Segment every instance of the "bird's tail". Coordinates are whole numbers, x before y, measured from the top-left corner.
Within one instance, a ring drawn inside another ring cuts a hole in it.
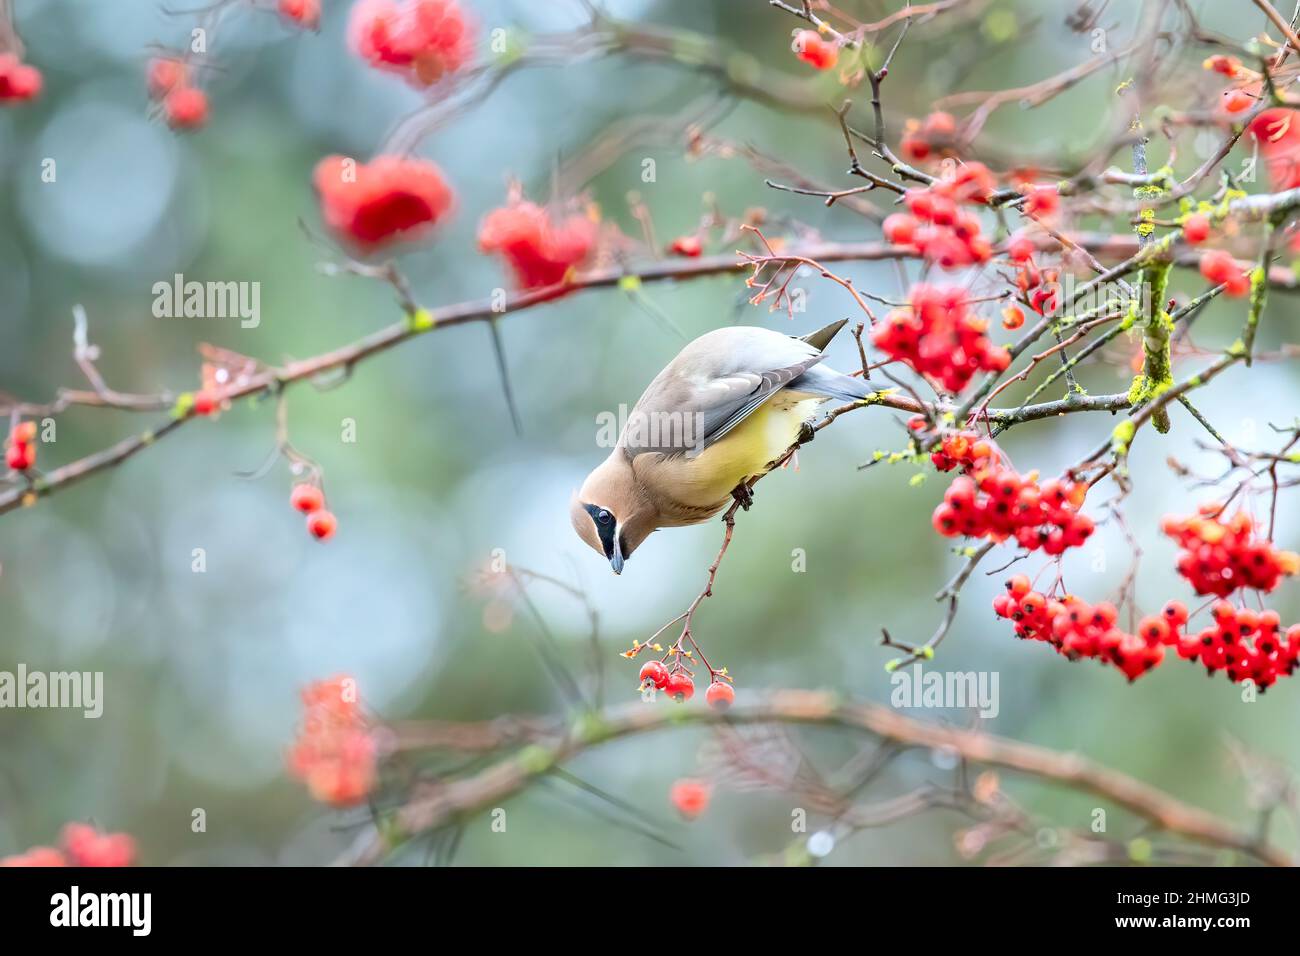
[[[824,351],[830,342],[849,320],[842,319],[801,337],[803,341],[811,345],[819,351]]]
[[[825,396],[845,402],[861,400],[869,397],[876,391],[871,384],[861,379],[848,376],[817,364],[810,368],[787,386],[789,390]]]

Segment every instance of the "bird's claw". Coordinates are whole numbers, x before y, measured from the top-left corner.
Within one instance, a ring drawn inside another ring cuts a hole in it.
[[[751,489],[747,483],[743,482],[732,491],[732,496],[744,511],[748,511],[753,503],[753,494]]]
[[[811,442],[816,436],[816,429],[809,420],[801,423],[797,441],[801,445]]]

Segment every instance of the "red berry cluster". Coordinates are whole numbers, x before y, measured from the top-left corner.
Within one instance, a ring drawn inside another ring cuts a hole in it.
[[[1231,682],[1250,681],[1262,691],[1295,670],[1300,653],[1300,624],[1282,632],[1279,615],[1271,610],[1256,612],[1219,599],[1212,607],[1213,624],[1194,635],[1185,631],[1190,612],[1181,601],[1169,601],[1158,615],[1143,617],[1133,635],[1117,627],[1118,609],[1107,601],[1091,606],[1072,594],[1055,599],[1034,591],[1028,578],[1019,574],[1007,581],[1007,592],[994,598],[993,610],[1001,617],[1013,620],[1017,637],[1045,641],[1070,659],[1093,658],[1118,667],[1131,682],[1161,664],[1169,647],[1183,660],[1199,660],[1211,675],[1222,669]]]
[[[576,213],[560,218],[547,209],[514,195],[506,205],[491,212],[483,219],[478,232],[479,249],[485,253],[499,253],[507,262],[520,289],[533,289],[556,285],[566,280],[571,270],[585,262],[595,250],[600,225],[592,216]]]
[[[642,666],[639,676],[642,688],[649,686],[662,691],[675,701],[680,703],[690,699],[693,695],[695,688],[693,679],[683,666],[679,665],[671,668],[659,661],[651,660]],[[706,692],[706,701],[709,706],[717,710],[726,710],[735,702],[735,690],[726,679],[720,679],[720,675],[715,675]]]
[[[279,13],[284,19],[297,26],[306,29],[314,30],[318,28],[320,16],[320,0],[278,0],[277,8]]]
[[[1006,348],[992,343],[986,335],[987,322],[971,312],[966,290],[959,287],[940,287],[917,283],[912,289],[909,307],[895,310],[873,328],[872,337],[874,344],[891,357],[902,360],[952,394],[961,391],[979,370],[1004,371],[1012,358]]]
[[[791,47],[797,58],[818,70],[832,69],[838,61],[839,48],[836,43],[826,40],[816,30],[804,29],[794,31]]]
[[[999,542],[1014,538],[1019,546],[1029,551],[1041,549],[1048,555],[1059,556],[1069,548],[1082,546],[1096,529],[1093,520],[1079,511],[1087,491],[1086,483],[1054,479],[1039,484],[1033,474],[1023,476],[1010,467],[986,467],[970,475],[962,475],[954,479],[932,517],[933,527],[943,536],[983,537]]]
[[[14,471],[26,471],[34,467],[37,452],[35,442],[37,431],[36,422],[26,421],[18,424],[12,428],[6,447],[6,464]]]
[[[1113,665],[1123,672],[1131,682],[1163,662],[1170,625],[1160,618],[1144,619],[1138,634],[1128,634],[1117,626],[1118,610],[1108,601],[1091,606],[1072,594],[1052,599],[1034,590],[1027,576],[1017,574],[1007,582],[1007,592],[994,598],[993,609],[997,615],[1015,621],[1015,633],[1019,638],[1046,641],[1070,659],[1091,658]],[[1156,633],[1152,634],[1148,625],[1156,624]]]
[[[1294,625],[1282,633],[1280,616],[1273,610],[1256,611],[1246,608],[1236,608],[1229,601],[1219,600],[1212,607],[1213,623],[1195,635],[1181,635],[1177,643],[1179,654],[1186,659],[1199,659],[1211,675],[1221,669],[1232,683],[1250,680],[1262,691],[1276,682],[1278,676],[1288,676],[1295,670],[1300,653],[1300,625]]]
[[[334,806],[351,806],[363,801],[375,786],[377,765],[377,746],[354,690],[355,685],[351,678],[339,676],[328,680],[312,682],[302,693],[304,716],[301,730],[289,754],[288,761],[291,772],[305,782],[313,798]]]
[[[349,42],[353,51],[375,68],[400,75],[412,85],[423,88],[431,85],[447,75],[459,71],[472,60],[474,52],[474,33],[472,23],[456,0],[360,0],[353,8],[348,28]]]
[[[1191,584],[1197,594],[1225,597],[1241,587],[1267,592],[1275,589],[1281,577],[1295,575],[1300,569],[1300,554],[1275,549],[1269,541],[1254,536],[1254,523],[1248,514],[1241,511],[1226,521],[1217,505],[1202,507],[1200,515],[1188,517],[1165,516],[1160,528],[1183,548],[1177,559],[1177,569]]]
[[[192,84],[189,66],[183,59],[173,56],[162,56],[150,61],[147,72],[147,80],[150,97],[161,104],[163,114],[172,129],[190,130],[199,128],[206,124],[209,113],[208,99],[204,92]]]
[[[952,144],[956,133],[956,120],[950,113],[935,111],[926,116],[923,120],[909,119],[904,125],[904,134],[900,141],[900,151],[904,157],[913,162],[923,162],[935,152],[940,151]]]
[[[395,241],[417,239],[447,216],[454,204],[453,193],[436,164],[417,158],[382,154],[366,165],[344,156],[332,155],[321,160],[315,168],[314,179],[325,224],[340,239],[366,254]]]
[[[136,853],[135,841],[126,833],[106,833],[89,824],[69,823],[63,828],[60,847],[34,847],[22,854],[0,858],[0,867],[126,867],[133,863]]]
[[[322,489],[317,484],[310,482],[300,482],[293,487],[290,500],[293,507],[307,516],[307,528],[310,534],[318,540],[327,540],[333,536],[337,528],[337,520],[334,514],[326,509],[326,503]]]
[[[909,189],[903,198],[911,214],[899,213],[889,215],[882,225],[884,236],[891,244],[914,250],[929,262],[950,270],[988,261],[992,254],[992,245],[982,233],[979,216],[962,205],[984,203],[997,183],[983,163],[969,163],[959,167],[953,176],[937,181],[926,189]]]
[[[1225,284],[1224,294],[1233,297],[1242,297],[1249,293],[1251,284],[1249,274],[1241,268],[1230,254],[1222,250],[1209,250],[1202,255],[1199,266],[1201,274],[1210,282],[1216,285]]]
[[[991,441],[974,432],[966,431],[945,433],[938,449],[931,454],[931,461],[938,470],[945,472],[960,467],[964,473],[969,474],[987,467],[989,463],[993,461],[996,451]],[[909,428],[919,431],[927,425],[924,416],[916,416],[908,422]]]
[[[1018,263],[1015,282],[1020,294],[1035,312],[1042,315],[1054,312],[1060,303],[1059,271],[1055,269],[1040,270],[1033,260],[1035,248],[1032,239],[1021,234],[1008,242],[1007,253],[1014,263]]]
[[[42,73],[35,67],[21,62],[17,56],[11,53],[0,53],[0,106],[21,103],[35,99],[41,92],[43,85]]]

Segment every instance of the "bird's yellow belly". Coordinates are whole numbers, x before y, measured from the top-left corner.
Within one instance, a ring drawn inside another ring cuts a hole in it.
[[[713,510],[729,501],[732,490],[743,480],[762,473],[767,465],[783,454],[798,437],[802,423],[811,417],[823,398],[782,391],[757,409],[729,434],[695,457],[681,456],[664,463],[664,471],[672,473],[667,486],[673,488],[673,498],[692,508]]]

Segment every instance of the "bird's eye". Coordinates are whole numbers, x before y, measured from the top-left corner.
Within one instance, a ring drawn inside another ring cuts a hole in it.
[[[598,511],[596,518],[599,524],[604,525],[609,525],[613,519],[612,515],[608,510],[602,509]]]

